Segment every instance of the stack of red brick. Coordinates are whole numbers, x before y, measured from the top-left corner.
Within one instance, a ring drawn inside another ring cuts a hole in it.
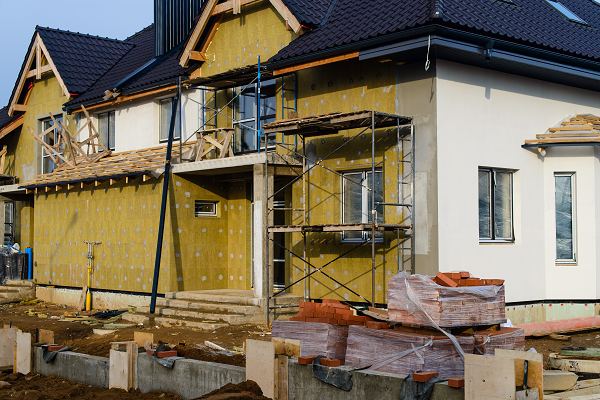
[[[442,286],[449,287],[479,286],[500,286],[504,284],[504,280],[500,279],[482,279],[474,277],[471,277],[470,273],[465,271],[461,271],[459,272],[445,273],[439,272],[433,279],[436,283]]]
[[[294,317],[290,318],[290,321],[318,323],[324,323],[344,326],[359,325],[364,325],[371,328],[378,329],[388,329],[387,323],[382,323],[375,321],[368,317],[355,315],[348,305],[344,305],[340,301],[331,299],[324,299],[322,303],[300,302],[300,312]]]

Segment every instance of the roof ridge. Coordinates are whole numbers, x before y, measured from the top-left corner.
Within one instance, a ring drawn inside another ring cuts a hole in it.
[[[55,32],[66,33],[79,36],[114,42],[123,43],[130,43],[126,40],[122,40],[114,38],[103,37],[101,36],[83,33],[60,29],[56,28],[44,27],[37,25],[35,29],[36,32],[42,30]]]
[[[444,2],[443,0],[432,0],[431,9],[430,8],[429,18],[432,19],[443,19],[445,9]]]
[[[125,39],[126,41],[130,41],[133,38],[143,33],[148,30],[153,29],[154,23],[153,23],[148,26],[133,34]]]

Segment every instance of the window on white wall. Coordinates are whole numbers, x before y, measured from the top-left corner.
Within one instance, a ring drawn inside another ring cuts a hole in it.
[[[98,130],[102,143],[110,150],[115,150],[115,112],[113,111],[104,113],[98,114]]]
[[[258,148],[256,128],[257,126],[256,104],[257,92],[257,85],[253,84],[245,88],[241,87],[234,90],[234,96],[236,96],[233,103],[234,113],[234,120],[233,124],[235,129],[234,148],[235,153],[256,151]],[[276,79],[261,82],[260,111],[260,127],[267,123],[275,121],[276,117]],[[270,134],[267,140],[271,142],[275,141],[275,134]],[[264,135],[261,139],[260,148],[264,148]],[[268,147],[274,147],[270,143]]]
[[[555,173],[555,202],[556,224],[556,261],[562,263],[576,262],[575,239],[575,200],[574,202],[575,177],[575,173]]]
[[[373,175],[371,170],[365,171],[357,171],[347,172],[343,174],[342,185],[343,198],[342,209],[343,224],[366,223],[371,223],[373,219],[372,214],[372,192],[370,189],[375,189],[375,202],[383,202],[383,174],[381,170],[375,170],[375,182],[373,182]],[[359,242],[371,239],[371,231],[344,231],[342,237],[343,241],[350,242]],[[383,224],[383,206],[379,205],[377,208],[377,224]],[[382,240],[383,236],[383,232],[376,232],[376,242]]]
[[[160,121],[159,138],[160,142],[168,140],[171,117],[174,98],[170,98],[166,99],[160,100],[160,115],[159,119]],[[179,106],[177,112],[174,132],[173,137],[175,139],[180,139],[179,112]]]
[[[479,168],[479,237],[480,241],[498,241],[509,242],[514,240],[513,217],[513,192],[512,188],[513,172],[508,170],[489,168]]]

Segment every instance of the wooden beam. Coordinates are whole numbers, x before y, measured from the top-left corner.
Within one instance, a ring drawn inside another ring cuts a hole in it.
[[[208,49],[208,48],[212,42],[217,31],[223,18],[224,14],[221,14],[216,20],[212,27],[210,32],[203,44],[201,48],[201,52],[206,58],[206,53]]]
[[[169,94],[177,89],[177,85],[171,85],[167,86],[153,90],[128,96],[120,96],[114,100],[108,102],[86,107],[87,110],[96,110],[104,108],[109,108],[124,102],[147,97],[151,97],[156,95]],[[72,113],[75,114],[83,112],[82,109],[72,111]]]
[[[27,57],[24,70],[20,77],[16,87],[16,91],[9,107],[8,114],[12,117],[15,110],[14,107],[21,95],[25,82],[27,78],[27,72],[31,67],[33,60],[35,54],[33,50],[39,41],[41,41],[39,33],[35,37],[32,49]]]
[[[269,0],[271,4],[286,21],[292,29],[296,34],[301,35],[304,33],[301,25],[294,15],[290,11],[281,0]]]
[[[273,75],[280,75],[296,71],[305,69],[337,62],[349,59],[358,58],[360,52],[353,52],[320,60],[319,60],[296,65],[280,69],[274,71]]]
[[[142,178],[143,182],[147,182],[146,181],[151,179],[152,177],[151,175],[145,174]]]
[[[109,179],[109,185],[111,186],[116,183],[120,181],[122,179],[118,178],[113,178]]]
[[[47,72],[52,70],[52,67],[49,65],[45,65],[40,68],[40,75]],[[27,78],[34,77],[32,76],[37,76],[38,69],[37,68],[33,70],[30,70],[27,74]],[[41,79],[41,77],[39,78],[35,78],[37,79]]]
[[[191,60],[198,61],[202,61],[200,62],[206,61],[206,54],[198,51],[192,51],[191,50],[189,59]]]
[[[42,40],[40,38],[39,43],[40,48],[49,64],[54,72],[56,78],[62,90],[65,97],[70,100],[71,96],[63,80],[59,73]]]
[[[233,0],[229,0],[216,6],[211,14],[211,16],[215,16],[216,15],[225,13],[233,10],[234,2]],[[240,7],[246,5],[254,3],[259,1],[261,0],[239,0],[239,3]]]
[[[0,139],[1,139],[14,130],[19,127],[23,125],[24,117],[22,114],[20,117],[19,117],[8,125],[1,129],[0,130]]]
[[[36,80],[41,80],[41,51],[39,43],[39,41],[36,46],[36,68],[35,70],[36,72],[35,77],[36,75]]]
[[[14,104],[13,106],[13,110],[15,111],[22,112],[26,112],[27,110],[27,106],[23,104]]]
[[[185,68],[187,68],[189,63],[189,57],[190,53],[197,45],[204,30],[207,25],[213,11],[217,3],[217,0],[208,0],[204,9],[198,21],[195,26],[183,52],[183,54],[180,60],[180,65]]]
[[[72,189],[77,185],[73,184],[67,184],[67,190],[70,190]]]

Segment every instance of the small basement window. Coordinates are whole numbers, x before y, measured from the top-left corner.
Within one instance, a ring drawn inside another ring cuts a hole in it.
[[[203,201],[195,200],[195,217],[212,216],[217,216],[217,202],[211,201]]]
[[[551,5],[558,11],[571,21],[587,25],[587,22],[583,20],[561,3],[557,1],[551,0],[545,0]]]

